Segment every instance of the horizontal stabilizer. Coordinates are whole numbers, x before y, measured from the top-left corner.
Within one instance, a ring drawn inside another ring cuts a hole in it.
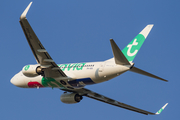
[[[130,71],[144,75],[154,78],[164,81],[168,82],[169,81],[159,77],[147,72],[135,67],[134,66],[131,70],[130,68]]]
[[[112,38],[111,40],[110,38],[110,41],[113,53],[115,61],[116,64],[123,65],[130,65],[129,61],[128,61],[117,45]]]

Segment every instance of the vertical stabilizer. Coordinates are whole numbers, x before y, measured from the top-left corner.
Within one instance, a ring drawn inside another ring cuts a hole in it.
[[[152,25],[148,25],[134,38],[122,51],[125,56],[129,62],[132,62],[138,52],[146,38],[151,30],[153,26],[153,23]]]

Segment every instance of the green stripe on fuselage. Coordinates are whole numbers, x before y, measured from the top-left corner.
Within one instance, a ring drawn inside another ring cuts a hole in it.
[[[59,82],[52,78],[48,77],[43,77],[42,80],[42,85],[45,87],[58,87],[60,88],[65,87],[59,83]],[[54,83],[54,84],[53,85],[53,83]]]

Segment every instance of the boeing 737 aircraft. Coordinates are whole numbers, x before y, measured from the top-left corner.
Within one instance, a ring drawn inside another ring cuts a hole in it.
[[[67,64],[56,64],[41,43],[31,27],[27,20],[26,15],[32,3],[32,1],[27,7],[20,17],[20,23],[25,35],[31,49],[38,64],[24,66],[21,71],[14,76],[10,81],[10,82],[16,86],[24,88],[41,88],[45,87],[58,88],[66,92],[61,95],[60,100],[64,103],[70,104],[73,103],[77,103],[81,101],[84,96],[103,102],[119,107],[147,115],[149,114],[152,115],[160,114],[165,107],[169,104],[167,102],[158,112],[154,113],[143,110],[123,103],[117,101],[97,93],[90,90],[83,88],[87,85],[91,85],[107,81],[113,78],[118,76],[127,71],[130,71],[144,75],[161,80],[168,82],[164,79],[142,70],[134,66],[133,60],[138,52],[153,26],[154,25],[147,25],[128,45],[121,51],[112,38],[110,41],[114,57],[110,59],[104,61],[98,62],[71,63]]]

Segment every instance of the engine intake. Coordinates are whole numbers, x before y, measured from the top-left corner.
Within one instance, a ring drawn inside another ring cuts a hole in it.
[[[80,102],[83,98],[82,96],[76,93],[65,93],[61,95],[60,99],[63,103],[70,104],[76,103]]]
[[[27,65],[23,67],[22,72],[25,76],[30,77],[35,77],[39,75],[42,75],[43,73],[42,68],[40,66],[34,65]]]

